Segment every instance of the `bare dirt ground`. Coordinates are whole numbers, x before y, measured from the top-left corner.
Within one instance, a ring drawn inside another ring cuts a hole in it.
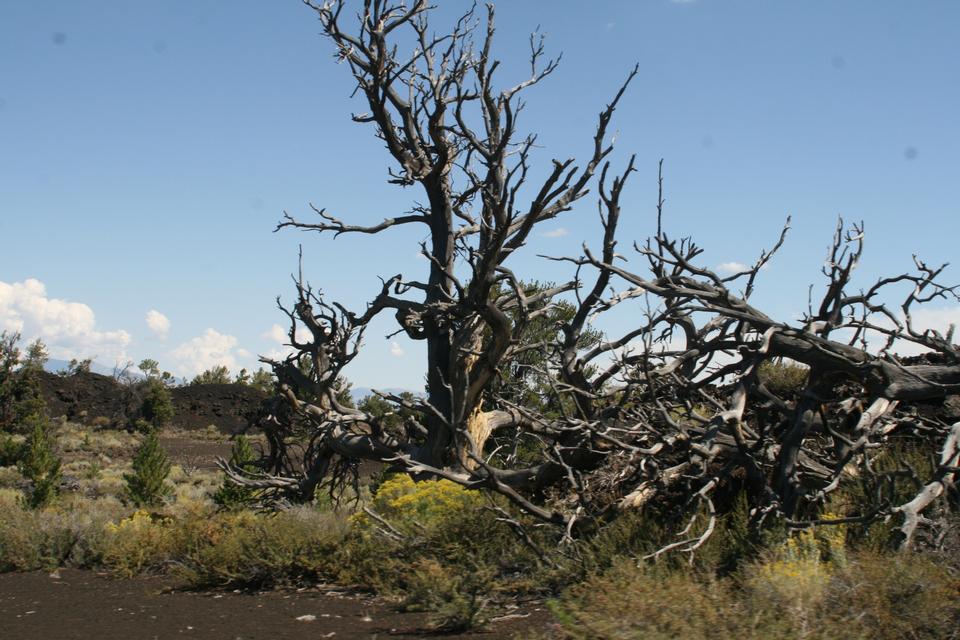
[[[318,588],[291,592],[277,591],[252,594],[229,592],[194,592],[171,590],[169,581],[161,578],[112,579],[87,571],[63,569],[50,575],[38,572],[0,575],[0,638],[68,640],[80,639],[125,640],[180,638],[243,640],[275,640],[315,638],[357,639],[390,638],[506,638],[548,628],[551,619],[542,606],[531,606],[506,619],[492,622],[485,630],[458,636],[428,631],[424,614],[399,613],[377,599]]]
[[[191,467],[200,470],[215,470],[217,456],[229,460],[231,455],[232,441],[196,440],[183,435],[163,433],[159,439],[161,444],[168,454],[173,463],[186,467]]]
[[[180,589],[171,577],[145,577],[118,579],[90,571],[62,568],[52,574],[41,572],[0,574],[0,640],[64,639],[141,640],[173,638],[269,640],[320,638],[352,639],[391,638],[520,638],[549,628],[551,617],[542,604],[523,605],[503,619],[495,620],[482,630],[456,636],[430,630],[427,614],[399,612],[385,600],[328,586],[297,590],[281,590],[253,593],[226,591],[203,592]],[[232,443],[222,436],[216,438],[180,430],[165,430],[160,440],[174,464],[203,471],[215,470],[215,457],[229,458]],[[118,458],[130,457],[133,451],[116,451]]]

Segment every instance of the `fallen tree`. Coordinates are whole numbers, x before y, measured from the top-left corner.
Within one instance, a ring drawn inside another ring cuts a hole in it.
[[[632,69],[598,117],[587,159],[553,159],[545,178],[534,182],[531,166],[535,137],[518,129],[522,93],[554,73],[558,61],[545,59],[542,38],[530,38],[530,75],[501,89],[495,80],[500,63],[493,57],[494,9],[480,16],[471,8],[442,36],[430,31],[427,2],[363,1],[351,29],[345,25],[346,1],[308,2],[369,109],[352,120],[372,126],[394,160],[389,182],[421,189],[426,203],[368,226],[351,224],[325,209],[313,207],[316,218],[308,222],[286,215],[277,227],[321,233],[377,235],[402,225],[421,225],[429,238],[420,248],[430,265],[424,279],[388,276],[362,312],[326,299],[299,274],[293,307],[288,307],[290,358],[268,362],[278,378],[278,395],[259,417],[271,450],[257,473],[222,465],[234,481],[290,498],[310,499],[319,487],[341,488],[354,479],[359,460],[376,460],[420,477],[436,477],[501,494],[529,514],[575,535],[579,528],[626,507],[642,509],[668,501],[692,516],[684,537],[663,550],[695,550],[714,530],[720,493],[747,490],[754,523],[776,516],[795,526],[902,516],[899,544],[908,547],[928,508],[952,486],[958,469],[958,425],[915,410],[916,402],[938,402],[960,391],[960,355],[951,335],[914,327],[912,312],[925,302],[957,299],[956,288],[941,283],[942,269],[915,259],[915,271],[879,279],[867,289],[853,290],[852,275],[863,253],[863,225],[838,225],[828,252],[823,293],[800,321],[778,321],[751,302],[762,271],[786,240],[790,220],[770,248],[737,274],[721,275],[697,262],[703,250],[691,240],[670,238],[663,219],[662,166],[654,236],[635,245],[632,263],[617,252],[622,192],[634,171],[633,157],[618,171],[610,165],[609,124],[638,68]],[[396,410],[380,416],[347,406],[338,396],[343,372],[358,354],[365,331],[375,317],[389,312],[407,338],[425,343],[427,392],[424,398],[381,394]],[[597,196],[602,240],[598,249],[551,260],[570,266],[569,282],[532,286],[507,265],[537,227],[569,212],[593,190]],[[873,463],[905,440],[942,453],[929,475],[907,465],[880,472]],[[830,521],[818,514],[849,477],[871,487],[869,501]],[[588,338],[615,307],[634,318],[628,332]],[[799,370],[800,385],[781,389],[769,376],[785,366]],[[895,353],[909,343],[936,355],[922,362],[904,362]],[[893,486],[905,478],[919,485],[915,497],[898,504]],[[534,384],[541,401],[522,402]],[[400,41],[414,43],[404,55]]]

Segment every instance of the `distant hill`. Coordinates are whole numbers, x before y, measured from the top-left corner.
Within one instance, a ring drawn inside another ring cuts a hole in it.
[[[51,417],[65,416],[73,421],[100,426],[126,427],[142,401],[134,386],[119,383],[113,377],[93,372],[67,376],[46,372],[40,374],[39,385]],[[249,418],[256,414],[266,394],[251,386],[236,384],[201,384],[173,387],[170,392],[174,410],[172,426],[189,430],[202,429],[214,424],[222,433],[237,433],[247,428]],[[68,362],[59,368],[65,368]]]

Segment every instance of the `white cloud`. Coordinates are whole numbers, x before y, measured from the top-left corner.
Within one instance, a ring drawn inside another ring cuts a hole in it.
[[[935,329],[945,336],[951,325],[960,326],[960,307],[954,307],[945,309],[925,308],[920,308],[916,309],[911,313],[911,317],[914,328],[920,330]]]
[[[30,278],[22,282],[8,283],[0,281],[0,330],[20,332],[25,342],[40,338],[47,346],[51,357],[61,359],[92,358],[106,364],[127,361],[126,350],[131,341],[131,335],[124,330],[104,331],[97,330],[94,311],[86,304],[48,297],[45,285],[40,281]]]
[[[960,329],[960,307],[946,308],[941,309],[920,307],[911,312],[912,327],[917,333],[932,329],[938,331],[942,336],[946,337],[951,325]],[[930,350],[911,342],[900,340],[894,344],[893,351],[901,356],[913,356]],[[957,329],[952,341],[956,344],[960,338]]]
[[[402,357],[405,353],[403,349],[399,343],[393,340],[390,345],[390,354],[395,357]]]
[[[171,351],[169,355],[177,363],[175,372],[186,377],[198,374],[212,367],[222,365],[233,371],[237,368],[237,357],[243,357],[244,350],[236,348],[238,340],[233,336],[220,333],[212,328],[208,328],[201,335],[181,344]]]
[[[288,340],[288,336],[286,330],[278,324],[273,324],[269,330],[260,335],[262,337],[274,341],[280,344],[284,343]]]
[[[288,345],[289,341],[288,329],[278,324],[273,324],[271,328],[261,334],[262,338],[270,341],[278,345],[265,351],[260,352],[262,356],[274,360],[283,360],[294,353],[294,349]],[[310,339],[310,334],[308,330],[298,324],[295,331],[295,338],[298,343],[307,343]]]
[[[558,227],[558,228],[547,231],[540,234],[542,237],[551,238],[558,238],[563,237],[569,235],[569,231],[563,227]]]
[[[716,271],[722,274],[731,274],[744,271],[750,268],[749,266],[739,262],[733,261],[718,264],[715,268]]]
[[[156,310],[151,310],[147,312],[145,319],[147,326],[158,336],[165,339],[170,329],[170,320],[163,314]]]

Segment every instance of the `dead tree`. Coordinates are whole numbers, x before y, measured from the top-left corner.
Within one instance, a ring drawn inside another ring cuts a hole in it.
[[[430,239],[420,247],[430,266],[425,278],[388,277],[362,312],[327,301],[298,276],[296,303],[289,309],[291,358],[270,362],[280,382],[278,400],[262,418],[272,444],[271,464],[256,477],[226,468],[237,482],[309,496],[325,482],[340,487],[359,459],[382,461],[419,476],[439,477],[501,494],[533,516],[575,532],[577,525],[624,507],[642,508],[679,493],[690,511],[706,510],[709,526],[670,547],[694,550],[713,530],[715,492],[736,477],[746,477],[758,520],[775,514],[799,525],[856,468],[869,475],[872,460],[899,433],[942,443],[942,462],[916,499],[899,506],[878,495],[869,512],[850,515],[851,519],[905,514],[904,539],[908,544],[921,511],[952,484],[956,471],[956,428],[903,408],[960,392],[960,356],[950,334],[915,330],[910,318],[913,307],[937,298],[957,298],[953,288],[938,283],[942,270],[916,261],[916,272],[881,279],[867,290],[851,292],[851,276],[863,249],[862,226],[838,227],[829,253],[824,296],[801,323],[772,320],[750,302],[760,272],[785,240],[789,222],[773,246],[742,272],[723,277],[696,262],[702,250],[689,239],[670,239],[663,227],[662,177],[654,237],[635,246],[635,263],[616,253],[621,194],[635,166],[631,157],[620,174],[611,169],[608,126],[637,68],[631,71],[597,119],[591,153],[584,160],[554,159],[547,177],[534,184],[529,167],[536,137],[520,133],[521,94],[553,73],[559,61],[545,59],[542,37],[530,37],[530,75],[504,88],[495,81],[500,64],[493,56],[494,10],[465,12],[447,34],[435,35],[428,25],[429,6],[422,0],[408,4],[366,0],[352,8],[347,1],[307,2],[336,50],[336,59],[348,66],[369,111],[353,115],[354,122],[372,126],[394,160],[390,183],[421,189],[427,203],[369,226],[354,225],[317,206],[313,222],[286,215],[278,227],[328,234],[379,234],[401,225],[422,225]],[[401,430],[337,400],[338,378],[357,354],[368,322],[382,313],[393,313],[400,332],[425,343],[428,364],[426,398],[385,395],[405,416]],[[538,225],[567,213],[592,190],[597,191],[602,239],[600,251],[555,259],[572,267],[570,282],[531,288],[506,265]],[[542,356],[526,366],[547,382],[551,411],[517,402],[511,386],[527,384],[510,369],[533,349]],[[763,368],[784,358],[808,368],[805,385],[796,395],[779,393],[764,383]],[[592,324],[616,305],[634,310],[635,326],[623,335],[583,341]],[[928,364],[904,364],[894,354],[904,340],[939,354]],[[538,322],[563,300],[573,308],[547,339]],[[906,286],[909,292],[898,308],[889,306],[888,290]],[[518,457],[513,442],[537,453],[534,460]],[[288,438],[291,423],[299,425],[301,438]],[[297,461],[289,447],[294,439],[301,444]],[[403,54],[400,40],[413,42],[411,53]]]

